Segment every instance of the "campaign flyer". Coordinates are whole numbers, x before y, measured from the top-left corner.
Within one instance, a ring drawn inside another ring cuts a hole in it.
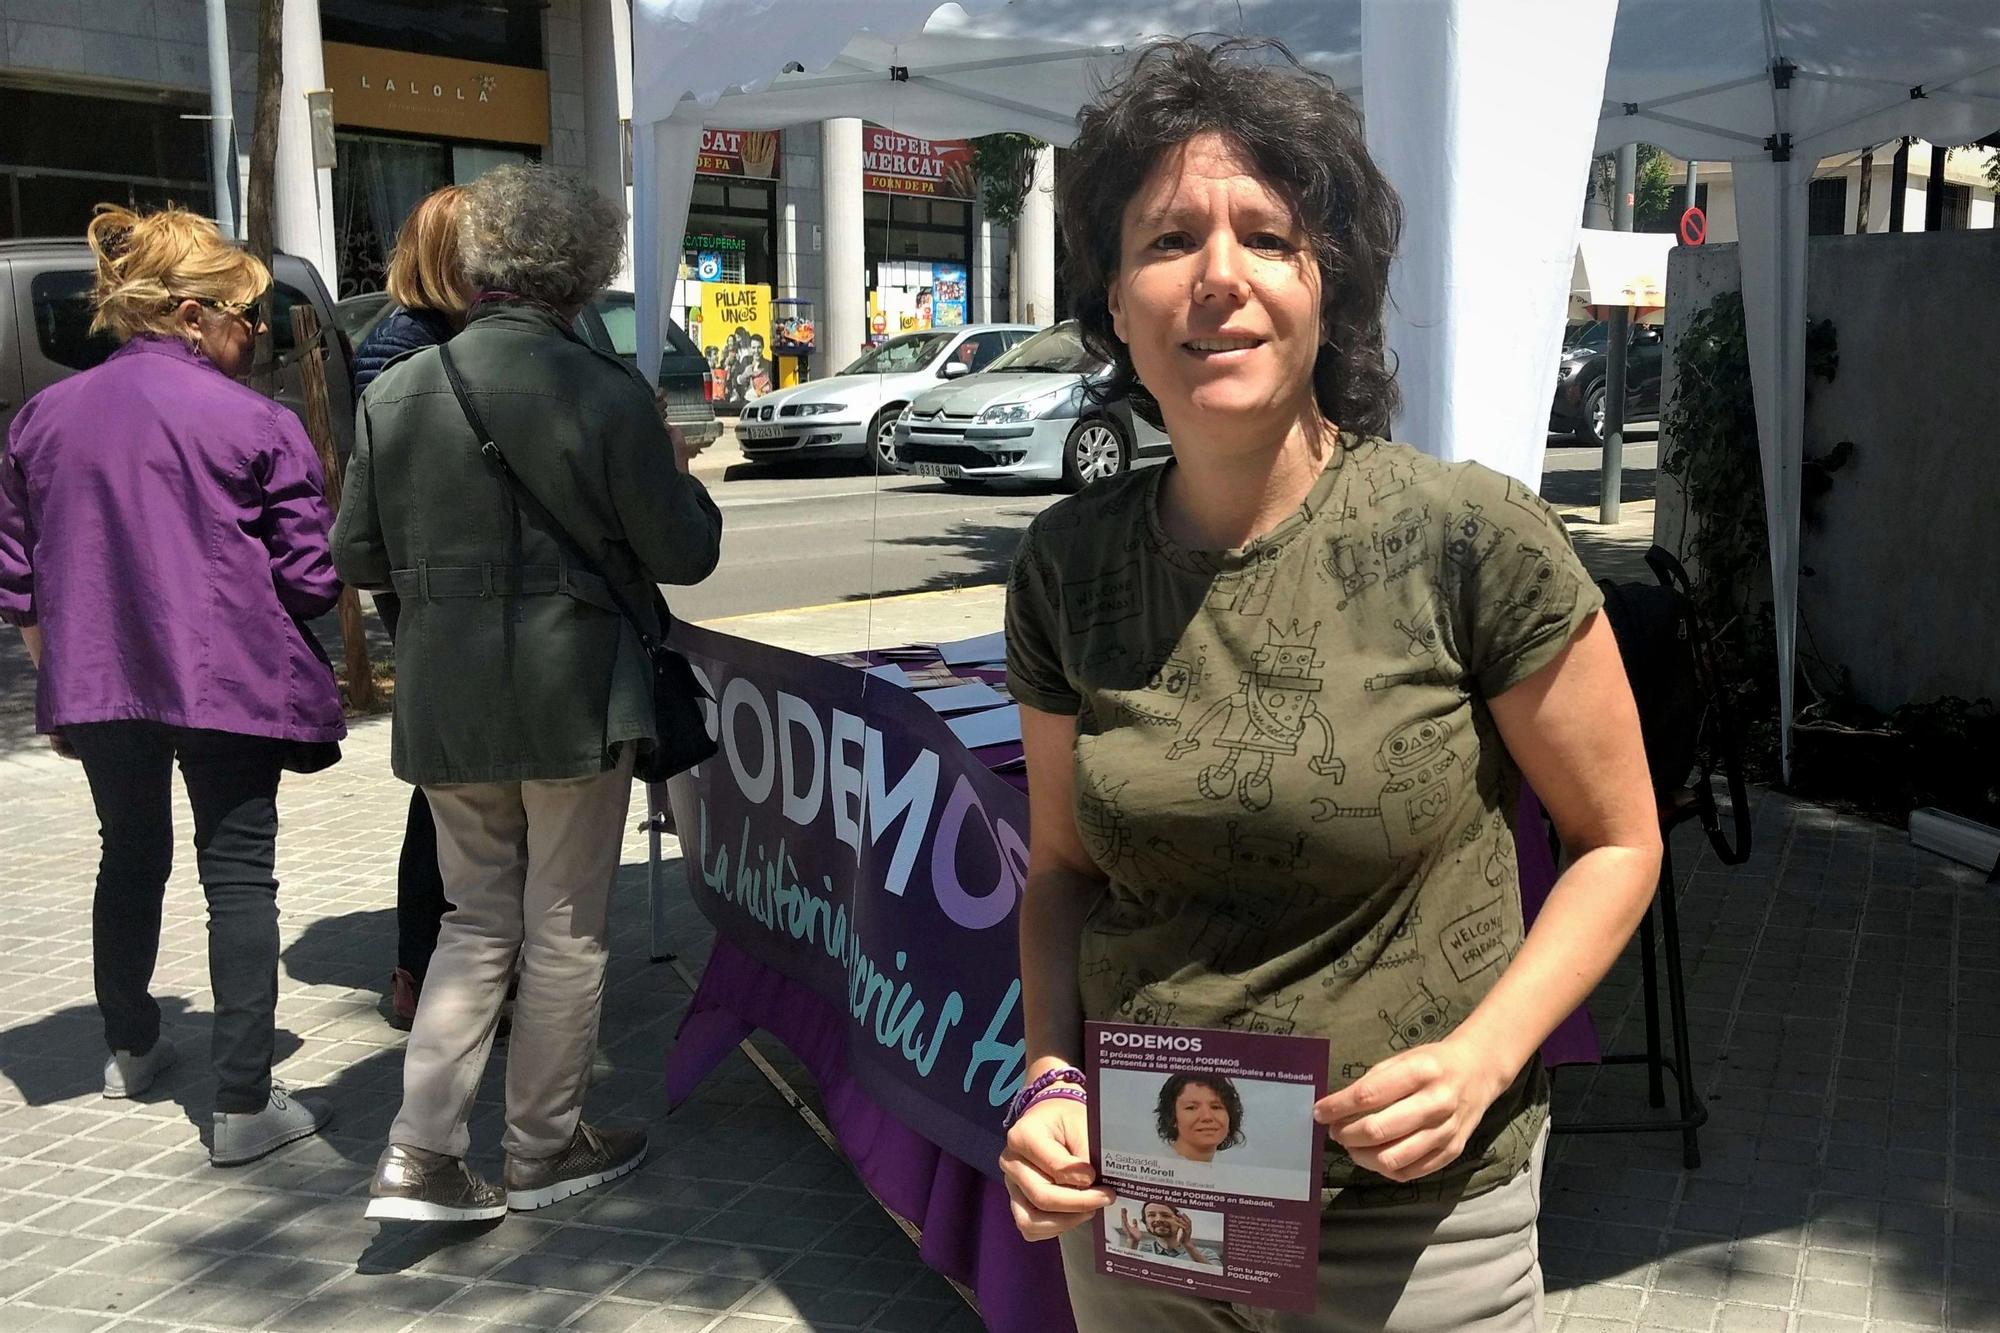
[[[1095,1221],[1099,1270],[1110,1275],[1263,1308],[1310,1313],[1316,1304],[1323,1129],[1312,1120],[1312,1106],[1325,1095],[1330,1046],[1325,1038],[1087,1021],[1085,1031],[1090,1127],[1101,1182],[1119,1196]]]

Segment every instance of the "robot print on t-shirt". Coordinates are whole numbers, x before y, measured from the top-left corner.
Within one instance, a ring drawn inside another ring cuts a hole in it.
[[[1388,775],[1377,806],[1351,808],[1324,796],[1313,798],[1314,823],[1339,818],[1379,818],[1392,856],[1398,858],[1425,850],[1428,833],[1450,813],[1465,766],[1451,746],[1449,725],[1440,719],[1423,718],[1395,730],[1384,742],[1375,759],[1376,768]]]
[[[1345,611],[1350,603],[1371,588],[1381,583],[1383,577],[1370,566],[1369,547],[1352,534],[1336,534],[1330,541],[1319,565],[1321,572],[1340,586],[1343,597],[1336,603],[1336,611]]]
[[[1429,552],[1428,530],[1430,522],[1430,509],[1425,506],[1399,510],[1387,525],[1373,536],[1373,546],[1380,556],[1384,570],[1384,583],[1394,584],[1427,567]]]
[[[1155,658],[1161,663],[1151,673],[1143,689],[1123,693],[1119,699],[1124,712],[1131,722],[1141,726],[1178,727],[1189,699],[1198,687],[1205,673],[1206,655],[1187,656],[1173,650],[1174,646],[1170,644]]]
[[[1226,1030],[1275,1035],[1290,1035],[1298,1030],[1297,1013],[1303,1001],[1303,996],[1273,999],[1258,996],[1246,988],[1244,1002],[1232,1016],[1224,1019],[1221,1024]]]
[[[1322,674],[1327,663],[1313,652],[1320,621],[1305,627],[1294,619],[1286,631],[1270,621],[1267,642],[1252,655],[1251,669],[1240,673],[1240,690],[1214,704],[1190,730],[1166,752],[1166,759],[1179,760],[1200,748],[1204,734],[1215,731],[1211,744],[1222,759],[1201,769],[1197,781],[1203,796],[1218,801],[1234,794],[1245,809],[1256,813],[1269,807],[1272,800],[1271,772],[1277,756],[1296,757],[1309,726],[1319,734],[1320,748],[1307,765],[1314,774],[1344,781],[1345,764],[1335,756],[1333,726],[1314,699],[1324,687]]]
[[[1378,1010],[1378,1016],[1389,1028],[1388,1043],[1392,1051],[1403,1051],[1440,1038],[1448,1030],[1451,1001],[1437,996],[1421,981],[1417,981],[1415,994],[1396,1011]]]
[[[1405,618],[1396,618],[1393,623],[1405,643],[1406,656],[1413,658],[1427,659],[1423,667],[1403,672],[1378,674],[1364,680],[1364,691],[1373,693],[1401,685],[1434,679],[1437,666],[1442,660],[1441,612],[1435,597],[1419,611]]]
[[[1307,868],[1304,833],[1292,839],[1240,833],[1236,820],[1228,821],[1228,841],[1216,849],[1224,863],[1223,883],[1228,895],[1202,915],[1201,927],[1190,944],[1191,954],[1207,959],[1218,972],[1234,974],[1269,956],[1270,931],[1293,909],[1305,892],[1295,881]]]

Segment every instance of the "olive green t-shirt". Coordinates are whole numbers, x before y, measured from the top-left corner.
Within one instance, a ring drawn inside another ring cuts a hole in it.
[[[1336,453],[1296,513],[1242,551],[1192,551],[1176,545],[1158,524],[1157,499],[1166,466],[1099,483],[1045,511],[1030,528],[1014,564],[1007,603],[1008,688],[1026,706],[1079,718],[1074,773],[1078,830],[1109,885],[1086,923],[1079,970],[1087,1018],[1330,1037],[1330,1087],[1343,1087],[1390,1054],[1443,1037],[1467,1017],[1520,947],[1524,932],[1511,821],[1519,780],[1485,704],[1554,659],[1601,600],[1554,512],[1522,484],[1474,463],[1444,464],[1404,445],[1367,439]],[[1546,1081],[1534,1060],[1483,1120],[1462,1158],[1423,1186],[1476,1192],[1505,1182],[1524,1166],[1546,1112]],[[1330,1143],[1324,1185],[1360,1203],[1413,1193],[1363,1169]]]

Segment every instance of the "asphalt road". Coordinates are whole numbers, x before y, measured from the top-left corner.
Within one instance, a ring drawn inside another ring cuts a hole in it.
[[[951,491],[935,480],[901,477],[874,478],[855,465],[769,470],[735,465],[728,437],[696,466],[725,516],[722,565],[699,587],[667,590],[675,613],[685,619],[702,620],[856,599],[1003,581],[1022,532],[1032,517],[1061,496],[1052,488],[1011,488],[988,493]],[[1551,439],[1542,492],[1558,505],[1595,505],[1601,451]],[[1652,497],[1656,452],[1652,425],[1637,427],[1624,455],[1623,495],[1629,501]]]
[[[829,468],[812,471],[800,468],[774,473],[732,467],[727,478],[703,477],[724,516],[723,552],[717,573],[697,588],[668,589],[669,602],[678,616],[694,621],[861,598],[1002,582],[1021,536],[1032,517],[1061,496],[1052,488],[958,493],[931,479],[874,476]]]

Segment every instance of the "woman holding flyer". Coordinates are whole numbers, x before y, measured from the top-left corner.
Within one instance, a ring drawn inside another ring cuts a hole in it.
[[[1008,593],[1009,687],[1022,706],[1033,832],[1020,932],[1028,1071],[1002,1159],[1018,1226],[1031,1240],[1060,1236],[1079,1328],[1245,1329],[1242,1306],[1100,1275],[1090,1221],[1117,1196],[1095,1183],[1080,1035],[1086,1019],[1324,1037],[1330,1042],[1328,1088],[1293,1132],[1326,1135],[1315,1316],[1259,1316],[1255,1327],[1326,1330],[1535,1329],[1542,1304],[1535,1231],[1548,1096],[1536,1049],[1602,977],[1649,903],[1661,851],[1635,710],[1609,626],[1557,515],[1521,484],[1474,464],[1449,464],[1385,439],[1397,397],[1381,323],[1402,209],[1365,149],[1358,113],[1330,84],[1267,43],[1167,41],[1144,52],[1123,82],[1086,110],[1058,183],[1071,290],[1086,342],[1114,367],[1111,385],[1172,437],[1173,463],[1095,485],[1039,516],[1018,554]],[[1524,931],[1510,814],[1525,775],[1575,855],[1530,932]],[[1285,1132],[1260,1117],[1260,1143]]]

